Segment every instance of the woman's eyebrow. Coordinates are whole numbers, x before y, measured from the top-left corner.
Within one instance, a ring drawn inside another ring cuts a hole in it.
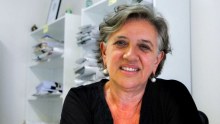
[[[126,37],[126,36],[117,36],[117,38],[129,39]]]

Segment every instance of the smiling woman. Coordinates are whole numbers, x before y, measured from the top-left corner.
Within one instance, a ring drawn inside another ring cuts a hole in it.
[[[158,65],[164,56],[164,52],[162,51],[158,53],[157,33],[154,27],[148,22],[142,19],[137,20],[130,20],[125,23],[119,30],[111,34],[106,45],[102,41],[101,48],[104,66],[105,64],[111,78],[112,83],[117,83],[117,85],[125,88],[130,88],[134,87],[135,88],[139,87],[144,88],[138,90],[144,91],[145,85],[146,87],[146,82],[151,75],[155,75],[156,70]]]
[[[64,104],[61,119],[61,124],[200,124],[201,122],[196,106],[190,94],[187,89],[182,83],[175,80],[171,80],[155,79],[161,72],[164,62],[166,58],[166,54],[170,52],[170,48],[167,24],[163,17],[156,13],[153,8],[145,5],[136,4],[134,5],[123,5],[116,8],[115,12],[109,14],[99,26],[100,34],[100,38],[99,40],[101,61],[104,69],[108,71],[109,78],[96,83],[71,89],[68,94]]]

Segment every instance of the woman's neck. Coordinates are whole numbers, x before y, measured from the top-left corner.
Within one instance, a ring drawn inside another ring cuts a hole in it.
[[[108,82],[107,82],[105,86],[105,92],[106,96],[110,98],[111,102],[112,102],[118,106],[118,107],[122,108],[126,107],[124,108],[129,108],[133,106],[135,106],[141,102],[145,89],[145,86],[129,89],[122,88],[118,86],[117,87],[114,83]]]
[[[107,82],[105,85],[105,98],[110,109],[114,122],[114,124],[128,123],[131,124],[137,124],[139,123],[140,111],[141,107],[142,99],[144,92],[145,87],[142,88],[144,89],[122,89],[116,86],[112,83],[111,82]]]

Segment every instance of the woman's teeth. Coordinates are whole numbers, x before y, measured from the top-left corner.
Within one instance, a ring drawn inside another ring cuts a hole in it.
[[[123,67],[120,69],[127,71],[134,72],[139,70],[135,68]]]

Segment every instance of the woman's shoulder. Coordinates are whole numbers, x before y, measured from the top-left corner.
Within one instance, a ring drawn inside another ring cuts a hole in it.
[[[154,83],[151,82],[149,87],[150,91],[149,93],[151,98],[151,100],[159,100],[159,101],[156,108],[160,105],[163,106],[160,108],[163,108],[162,111],[168,111],[168,115],[174,123],[184,123],[195,122],[195,124],[198,124],[199,120],[198,117],[198,113],[197,108],[191,94],[187,88],[182,82],[175,80],[170,80],[160,79],[156,79],[158,80]]]
[[[151,82],[149,86],[150,93],[151,91],[153,94],[157,94],[157,95],[166,97],[168,96],[174,98],[184,97],[188,96],[186,97],[191,97],[190,93],[186,86],[181,82],[177,80],[173,80],[161,79],[157,79],[157,81],[153,83]]]
[[[70,124],[68,123],[86,124],[91,123],[92,120],[91,119],[91,111],[95,111],[99,110],[97,109],[100,105],[99,101],[102,101],[101,96],[103,88],[102,88],[107,80],[101,80],[101,81],[87,85],[71,88],[68,93],[65,99],[62,112],[61,122]]]
[[[81,97],[90,95],[99,93],[100,91],[101,90],[102,90],[104,85],[107,81],[107,79],[104,79],[100,80],[100,81],[85,85],[83,85],[76,87],[71,88],[68,94],[70,95],[73,94],[71,95],[76,95]]]
[[[182,89],[185,90],[183,89],[187,90],[186,86],[181,82],[177,80],[170,79],[168,80],[169,79],[164,79],[158,78],[156,82],[151,84],[153,85],[153,86],[162,88],[170,90],[174,89],[172,90],[178,90]]]

